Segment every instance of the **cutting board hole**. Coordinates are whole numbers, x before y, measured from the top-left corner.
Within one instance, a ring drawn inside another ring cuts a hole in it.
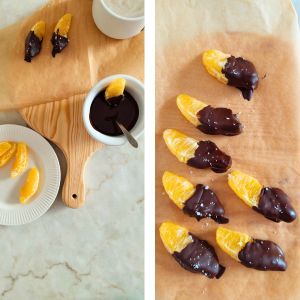
[[[73,199],[77,199],[77,194],[73,194],[72,197]]]

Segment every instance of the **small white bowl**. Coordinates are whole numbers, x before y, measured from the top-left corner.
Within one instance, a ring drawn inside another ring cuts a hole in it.
[[[109,145],[121,145],[128,141],[124,135],[116,136],[112,136],[106,135],[100,132],[93,128],[90,121],[90,111],[91,105],[96,96],[110,84],[114,79],[119,78],[124,78],[126,81],[126,89],[133,97],[137,103],[139,108],[139,114],[138,119],[136,123],[130,132],[136,139],[143,133],[144,127],[144,85],[140,81],[133,77],[128,75],[121,74],[117,74],[105,78],[97,83],[90,91],[87,96],[83,105],[83,121],[86,129],[90,136],[96,140],[104,144]]]
[[[115,13],[101,0],[93,0],[92,12],[94,21],[97,27],[106,35],[112,38],[119,39],[125,39],[130,38],[136,35],[141,32],[144,27],[144,16],[134,17],[128,17],[120,16]]]

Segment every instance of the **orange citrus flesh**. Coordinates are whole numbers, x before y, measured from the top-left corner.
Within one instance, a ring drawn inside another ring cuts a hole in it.
[[[228,175],[228,183],[230,187],[240,199],[242,199],[247,205],[251,207],[256,206],[257,208],[259,201],[259,196],[261,191],[263,187],[258,181],[257,179],[240,171],[235,170]]]
[[[171,200],[181,209],[183,209],[185,201],[191,197],[195,192],[196,189],[195,189],[194,185],[185,178],[168,171],[165,171],[162,178],[163,185],[166,192]]]
[[[28,165],[28,161],[29,161],[27,145],[25,143],[21,142],[17,144],[17,151],[14,163],[13,164],[11,171],[11,177],[14,178],[22,174],[26,169]]]
[[[11,148],[2,155],[0,157],[0,167],[1,167],[8,163],[15,153],[17,148],[17,147],[16,143],[11,143]]]
[[[42,40],[45,34],[45,31],[46,25],[44,21],[40,21],[36,23],[31,29],[31,31],[33,31],[35,35],[40,39],[38,40]]]
[[[189,233],[187,229],[188,228],[183,227],[171,222],[165,222],[160,225],[160,226],[159,230],[162,241],[168,252],[172,254],[175,252],[180,252],[189,244],[193,241],[192,237]]]
[[[68,35],[69,30],[71,25],[72,15],[70,13],[66,13],[68,14],[63,15],[58,22],[54,30],[55,33],[57,33],[62,36],[67,37]]]
[[[197,149],[198,145],[198,144],[197,140],[187,136],[184,134],[176,130],[170,129],[166,129],[163,134],[163,137],[166,144],[171,153],[176,156],[179,161],[182,162],[187,163],[187,161],[195,156],[195,150]]]
[[[178,95],[176,100],[177,104],[177,106],[186,119],[191,122],[194,126],[196,126],[200,125],[200,121],[197,117],[197,113],[205,107],[208,105],[186,94],[181,94],[179,95]]]
[[[224,67],[227,62],[227,59],[231,56],[228,54],[226,54],[218,50],[212,49],[204,52],[202,56],[202,62],[206,69],[208,73],[223,83],[226,84],[228,83],[228,80],[222,72],[222,71]]]
[[[20,191],[20,199],[19,197],[20,203],[24,204],[27,203],[30,198],[35,195],[38,189],[39,183],[39,172],[37,168],[32,168],[29,172],[26,180]]]
[[[125,89],[126,81],[126,80],[122,78],[118,78],[114,80],[108,85],[108,86],[105,91],[105,99],[107,100],[111,98],[116,97],[123,95]]]
[[[12,146],[11,143],[7,142],[1,142],[0,145],[0,156],[4,155]]]
[[[239,253],[245,246],[248,242],[252,242],[253,240],[250,236],[244,233],[233,231],[223,227],[218,227],[217,231],[216,232],[216,239],[217,243],[222,250],[236,260],[239,261],[238,255]]]

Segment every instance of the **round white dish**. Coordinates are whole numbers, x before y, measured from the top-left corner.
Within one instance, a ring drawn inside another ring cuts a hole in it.
[[[42,216],[48,210],[55,200],[59,190],[61,174],[59,162],[55,152],[49,143],[40,135],[36,132],[28,128],[22,126],[9,124],[7,125],[0,125],[0,141],[26,142],[29,152],[29,165],[27,170],[21,175],[14,179],[10,178],[10,171],[14,158],[8,163],[0,169],[0,225],[22,225],[33,221]],[[28,204],[19,204],[19,191],[27,176],[28,170],[35,166],[38,168],[40,173],[40,180],[38,192],[32,198]]]
[[[92,127],[89,116],[92,102],[99,92],[106,88],[114,79],[119,78],[124,78],[126,81],[126,85],[125,89],[131,94],[137,103],[139,108],[139,114],[138,119],[134,127],[130,131],[134,138],[138,138],[143,132],[144,128],[144,85],[140,81],[133,77],[128,75],[122,74],[117,74],[105,78],[98,82],[90,91],[86,97],[85,101],[83,105],[83,121],[86,129],[90,136],[96,140],[102,142],[103,144],[116,146],[121,145],[127,142],[127,138],[123,135],[117,136],[109,136],[101,133]]]

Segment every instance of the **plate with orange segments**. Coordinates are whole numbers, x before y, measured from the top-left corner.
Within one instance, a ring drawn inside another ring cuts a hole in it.
[[[0,125],[0,218],[0,225],[20,225],[32,222],[40,217],[50,208],[57,196],[59,190],[61,175],[59,162],[55,152],[46,139],[31,129],[22,126],[9,124],[7,125]]]

